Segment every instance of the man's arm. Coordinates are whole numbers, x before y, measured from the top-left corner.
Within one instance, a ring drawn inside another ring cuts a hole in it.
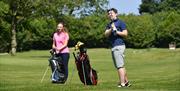
[[[121,32],[122,31],[116,31],[117,35],[118,35],[122,37],[127,37],[128,33],[128,31],[126,29]]]
[[[106,29],[105,34],[106,37],[109,37],[111,34],[112,29]]]

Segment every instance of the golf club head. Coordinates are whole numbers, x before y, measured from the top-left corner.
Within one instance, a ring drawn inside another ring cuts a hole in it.
[[[51,49],[50,51],[51,55],[55,54],[56,49],[55,51],[55,49]]]

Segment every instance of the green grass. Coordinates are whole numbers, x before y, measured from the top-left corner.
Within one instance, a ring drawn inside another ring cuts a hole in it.
[[[90,59],[91,65],[98,73],[98,82],[97,86],[85,86],[80,82],[72,53],[71,52],[69,63],[69,77],[65,85],[59,84],[52,84],[50,80],[51,70],[49,69],[42,83],[40,82],[45,71],[48,66],[48,59],[50,55],[48,51],[32,51],[19,53],[15,56],[5,55],[0,55],[0,91],[179,91],[180,89],[180,49],[173,50],[163,49],[158,49],[152,48],[154,49],[127,49],[125,55],[126,53],[126,67],[128,75],[129,80],[131,81],[132,87],[128,88],[117,88],[118,78],[117,73],[115,67],[114,69],[113,63],[111,58],[110,49],[88,49],[88,54]],[[73,71],[74,75],[72,76]],[[70,51],[73,52],[73,50]]]

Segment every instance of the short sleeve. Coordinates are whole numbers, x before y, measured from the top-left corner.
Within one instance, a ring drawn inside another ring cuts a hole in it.
[[[66,37],[65,35],[65,40],[69,40],[69,34],[67,33],[65,33]]]
[[[122,30],[126,30],[127,28],[126,29],[126,25],[123,21],[122,23],[121,21],[120,26]]]
[[[52,36],[53,42],[55,39],[55,37],[56,33],[53,33]]]

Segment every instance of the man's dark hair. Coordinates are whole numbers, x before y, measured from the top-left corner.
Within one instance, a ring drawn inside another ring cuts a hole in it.
[[[109,9],[108,8],[107,12],[112,11],[116,13],[118,13],[117,9],[113,8]]]

